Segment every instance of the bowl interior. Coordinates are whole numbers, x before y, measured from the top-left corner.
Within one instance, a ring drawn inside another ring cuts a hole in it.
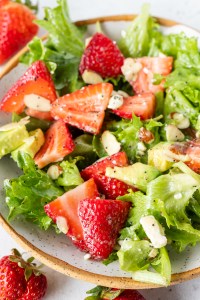
[[[130,278],[130,274],[127,273],[120,270],[117,261],[107,266],[103,265],[102,263],[90,260],[84,260],[84,253],[76,249],[68,238],[63,234],[57,235],[53,230],[43,231],[31,223],[28,222],[22,218],[19,218],[9,225],[17,231],[11,233],[14,237],[18,236],[18,240],[20,243],[20,239],[19,235],[36,247],[49,255],[49,266],[57,270],[56,265],[51,264],[51,257],[55,257],[62,262],[60,271],[68,275],[75,276],[64,270],[68,268],[65,262],[75,267],[74,271],[79,279],[79,269],[89,272],[85,279],[92,281],[91,279],[93,275],[91,273],[99,275],[105,275],[105,273],[108,278],[107,286],[112,285],[110,284],[112,277],[125,277]],[[199,254],[200,250],[200,245],[195,246],[197,247],[190,248],[182,254],[177,254],[171,250],[170,254],[172,265],[172,273],[182,273],[200,267],[200,258]],[[8,212],[5,202],[5,196],[2,188],[4,179],[19,176],[20,172],[15,163],[8,156],[0,160],[0,195],[1,199],[0,204],[0,211],[3,217],[6,219]],[[26,66],[19,64],[16,68],[12,69],[10,73],[3,78],[0,83],[0,100],[4,94],[20,76],[24,73]],[[121,33],[128,25],[129,21],[118,21],[112,22],[107,21],[102,24],[103,31],[115,40],[119,40]],[[189,35],[194,35],[198,36],[198,32],[187,27],[187,28],[180,25],[176,25],[168,28],[162,26],[162,30],[167,33],[172,32],[179,32],[184,30]],[[0,125],[7,123],[10,119],[10,115],[5,113],[0,112]],[[95,24],[90,24],[88,27],[88,36],[92,35],[95,31]],[[26,246],[31,251],[32,247]],[[100,282],[97,284],[102,284],[100,276]],[[142,285],[143,288],[149,286]]]

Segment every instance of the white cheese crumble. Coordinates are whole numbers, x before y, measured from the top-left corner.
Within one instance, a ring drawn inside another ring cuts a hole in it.
[[[131,58],[126,58],[122,67],[121,66],[121,70],[127,81],[132,81],[136,79],[136,76],[138,73],[142,68],[143,67],[141,63],[137,62],[135,59]]]
[[[149,216],[145,216],[140,219],[140,223],[142,226],[147,236],[150,240],[154,248],[161,248],[167,245],[167,239],[165,235],[164,236],[164,231],[163,229],[154,216],[150,215]]]
[[[190,122],[189,119],[182,114],[180,113],[174,113],[172,117],[175,120],[177,124],[176,123],[177,128],[181,129],[185,129],[189,127],[190,126]]]
[[[179,141],[183,141],[185,137],[183,133],[174,125],[172,124],[170,124],[165,127],[166,133],[166,137],[168,142]]]
[[[89,260],[91,257],[92,256],[88,253],[84,255],[84,260]]]
[[[123,96],[119,94],[115,94],[111,96],[108,104],[108,108],[111,109],[117,109],[123,105]]]

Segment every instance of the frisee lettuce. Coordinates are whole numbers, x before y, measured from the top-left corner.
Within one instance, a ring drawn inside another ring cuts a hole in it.
[[[47,173],[43,171],[38,169],[33,160],[28,154],[19,152],[17,159],[18,166],[23,170],[23,174],[17,178],[11,179],[6,179],[4,182],[4,187],[6,194],[6,202],[9,208],[9,214],[8,219],[11,220],[15,218],[19,215],[22,215],[29,220],[46,230],[51,225],[52,221],[46,214],[44,210],[44,205],[48,203],[64,193],[63,189],[56,185],[47,174]]]
[[[139,135],[139,130],[143,127],[152,132],[154,136],[154,140],[149,144],[144,145],[149,149],[159,142],[160,139],[159,134],[159,128],[164,125],[163,124],[155,119],[152,119],[144,121],[141,120],[133,114],[132,120],[125,119],[121,119],[120,121],[115,120],[111,121],[106,124],[106,128],[112,132],[116,137],[117,139],[121,144],[122,148],[126,153],[131,163],[135,162],[136,160],[138,161],[147,162],[147,153],[141,156],[138,152],[138,143],[140,142]]]
[[[29,154],[23,152],[19,152],[17,158],[17,164],[23,172],[23,174],[17,178],[11,179],[6,179],[4,182],[4,187],[6,194],[6,202],[9,208],[9,214],[8,219],[11,220],[15,218],[19,215],[23,215],[26,219],[31,221],[43,229],[47,230],[52,223],[52,221],[46,214],[44,210],[44,205],[50,202],[60,196],[65,192],[79,185],[83,182],[76,164],[81,158],[77,157],[76,158],[63,161],[59,164],[63,171],[60,175],[57,180],[52,180],[46,172],[42,170],[39,170],[34,161]]]
[[[81,157],[77,157],[73,159],[70,159],[69,157],[69,161],[65,160],[60,163],[59,166],[61,167],[62,171],[62,173],[61,173],[56,181],[57,185],[60,186],[64,187],[65,191],[72,189],[81,184],[84,182],[80,175],[79,169],[78,168],[76,164],[77,162],[78,161],[82,159]]]

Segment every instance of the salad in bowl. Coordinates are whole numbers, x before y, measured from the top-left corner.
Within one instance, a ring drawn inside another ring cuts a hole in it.
[[[8,221],[26,219],[44,230],[54,228],[58,234],[66,235],[66,244],[71,240],[78,252],[83,251],[82,260],[101,261],[105,266],[117,261],[119,268],[136,281],[146,282],[165,286],[171,284],[171,265],[169,252],[174,249],[179,253],[200,242],[200,120],[199,116],[200,90],[199,72],[200,58],[197,37],[187,37],[184,33],[164,35],[156,19],[149,15],[149,5],[144,5],[140,15],[132,21],[121,33],[121,38],[116,41],[106,34],[102,26],[97,22],[95,32],[90,36],[84,26],[77,26],[70,21],[66,0],[58,1],[58,6],[52,9],[46,8],[44,20],[38,20],[37,24],[48,30],[48,38],[44,43],[36,36],[29,44],[29,50],[19,60],[28,66],[25,72],[5,94],[0,103],[1,114],[12,114],[12,122],[0,126],[0,158],[9,155],[21,171],[18,177],[4,179],[5,197],[1,198],[9,208]]]

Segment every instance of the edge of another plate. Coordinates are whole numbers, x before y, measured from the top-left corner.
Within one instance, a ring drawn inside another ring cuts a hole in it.
[[[116,288],[129,289],[144,289],[157,288],[161,286],[149,283],[137,282],[130,278],[124,277],[120,277],[108,276],[94,273],[80,269],[69,264],[64,261],[46,253],[35,246],[18,233],[15,230],[4,218],[0,213],[0,224],[7,232],[12,238],[26,250],[32,253],[33,256],[47,266],[65,275],[78,279],[90,282],[98,285]],[[91,19],[75,22],[76,25],[87,25],[96,23],[97,21],[102,22],[107,22],[130,21],[137,16],[135,15],[118,15],[114,16],[110,16],[102,17]],[[180,273],[172,274],[171,286],[200,276],[200,267]],[[0,79],[12,70],[19,63],[19,59],[21,55],[28,51],[28,47],[26,46],[20,51],[10,60],[7,63],[3,69],[0,73]],[[166,26],[168,27],[176,25],[183,25],[177,22],[168,19],[160,18],[156,17],[160,25]],[[48,36],[43,36],[42,39],[44,39]],[[189,26],[186,27],[190,28]]]

